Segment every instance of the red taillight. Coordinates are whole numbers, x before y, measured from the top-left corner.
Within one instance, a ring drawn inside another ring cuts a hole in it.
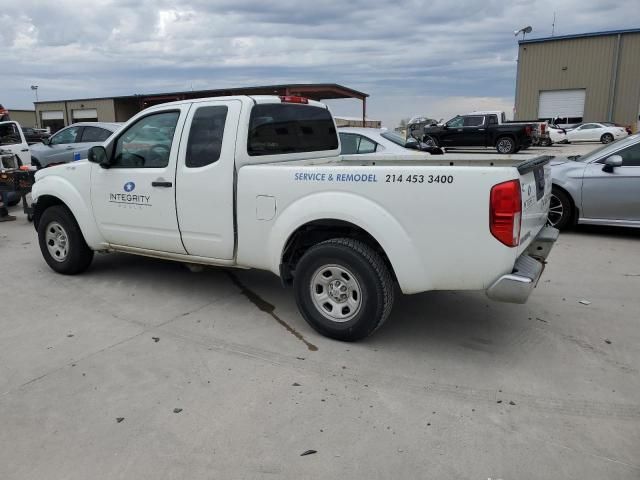
[[[526,125],[525,128],[525,133],[527,136],[531,136],[532,132],[532,127],[530,125]]]
[[[284,96],[280,96],[281,102],[285,103],[289,103],[308,104],[308,101],[309,102],[307,98],[299,96],[295,96],[288,95]]]
[[[544,124],[541,124],[541,132],[543,135],[546,131],[546,124],[542,123]]]
[[[521,199],[520,184],[519,180],[513,180],[498,184],[492,187],[490,195],[490,230],[492,235],[501,242],[510,247],[514,247],[518,246],[520,237],[521,217]]]

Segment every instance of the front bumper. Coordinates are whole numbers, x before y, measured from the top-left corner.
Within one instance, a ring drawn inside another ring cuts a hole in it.
[[[497,279],[486,291],[488,297],[497,301],[522,304],[526,302],[537,283],[544,269],[545,261],[558,237],[559,231],[552,227],[543,227],[524,253],[516,261],[512,273],[504,275]]]

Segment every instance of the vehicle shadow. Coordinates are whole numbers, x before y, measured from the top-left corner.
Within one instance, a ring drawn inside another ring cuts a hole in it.
[[[607,237],[636,238],[640,238],[640,228],[623,227],[613,226],[582,225],[581,225],[578,225],[568,232],[578,233],[582,233],[591,235]]]
[[[240,302],[250,304],[249,298],[242,294],[239,284],[274,308],[274,312],[288,324],[321,349],[335,349],[347,345],[321,336],[308,326],[298,311],[292,288],[283,288],[277,276],[269,272],[253,270],[249,271],[211,267],[195,274],[180,263],[124,254],[97,255],[91,269],[84,275],[93,285],[89,288],[98,288],[113,302],[148,302],[154,298],[173,298],[176,304],[204,304],[217,296],[228,297],[232,295]],[[511,351],[512,338],[519,336],[523,329],[533,328],[528,306],[493,303],[481,292],[461,292],[437,291],[407,296],[397,293],[394,307],[386,324],[372,336],[359,342],[360,347],[366,350],[391,351],[401,348],[416,353],[428,351],[457,352],[461,349],[489,354],[504,354]],[[130,291],[136,291],[135,299],[128,296]],[[289,334],[283,329],[284,336]]]

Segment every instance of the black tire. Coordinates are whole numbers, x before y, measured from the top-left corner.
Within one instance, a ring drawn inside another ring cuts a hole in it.
[[[62,274],[71,275],[83,272],[90,266],[94,253],[87,245],[80,229],[73,215],[65,206],[56,205],[46,209],[42,214],[39,221],[38,230],[39,243],[42,254],[48,265],[55,271]],[[56,231],[63,234],[66,250],[55,240],[48,238],[48,234],[55,235]],[[53,254],[51,250],[58,252]]]
[[[573,203],[568,194],[558,188],[554,187],[553,186],[550,204],[550,209],[548,217],[548,224],[561,230],[573,225],[574,211]]]
[[[334,339],[351,342],[367,337],[380,328],[390,314],[394,300],[394,284],[390,272],[379,254],[364,242],[346,238],[329,239],[313,246],[302,257],[295,268],[294,285],[295,295],[298,308],[309,325],[321,334]],[[331,285],[324,292],[327,298],[322,306],[323,281],[336,282],[333,279],[351,284],[344,300],[331,298],[332,292],[340,293],[342,286]],[[341,314],[348,315],[345,319],[337,320],[330,317]],[[329,309],[332,305],[340,305],[340,311]],[[349,302],[357,303],[354,311],[350,309]],[[358,290],[357,298],[353,295]],[[314,297],[312,291],[319,295]]]
[[[37,169],[41,169],[41,165],[40,161],[36,158],[32,157],[31,160],[31,165],[36,167]]]
[[[609,133],[606,133],[602,135],[600,140],[603,144],[607,144],[613,142],[614,140],[614,139],[613,135]]]
[[[496,149],[498,153],[503,154],[511,154],[515,152],[516,147],[515,142],[512,137],[504,136],[497,139],[496,144]]]
[[[546,138],[541,142],[541,146],[547,147],[552,146],[552,142],[553,143],[550,138]]]
[[[429,135],[425,135],[423,138],[423,143],[428,146],[431,147],[439,147],[439,144],[437,139]]]

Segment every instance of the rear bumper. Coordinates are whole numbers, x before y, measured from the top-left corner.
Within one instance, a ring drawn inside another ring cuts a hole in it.
[[[526,302],[537,283],[544,269],[545,261],[558,237],[559,230],[551,227],[543,227],[535,239],[526,250],[516,261],[512,273],[504,275],[497,279],[486,291],[488,297],[497,301],[522,304]]]

